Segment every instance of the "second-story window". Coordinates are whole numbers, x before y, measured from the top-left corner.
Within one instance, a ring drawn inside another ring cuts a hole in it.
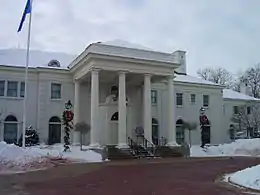
[[[203,107],[209,107],[209,95],[203,95]]]
[[[233,114],[239,114],[239,110],[238,106],[233,106]]]
[[[191,94],[190,97],[191,104],[195,104],[196,100],[196,95],[195,94]]]
[[[4,96],[5,94],[5,82],[6,81],[2,80],[0,82],[0,96]]]
[[[61,84],[56,83],[52,83],[51,86],[51,99],[61,99]]]
[[[20,97],[24,97],[25,93],[25,84],[26,83],[22,82],[20,84]]]
[[[17,92],[18,94],[18,82],[16,81],[8,81],[7,86],[7,96],[10,97],[16,97],[18,96]]]
[[[156,104],[157,102],[157,91],[155,90],[151,90],[151,102],[152,104]]]
[[[251,114],[251,107],[249,105],[247,108],[247,114]]]
[[[183,93],[176,93],[176,105],[178,106],[182,106],[183,104]]]

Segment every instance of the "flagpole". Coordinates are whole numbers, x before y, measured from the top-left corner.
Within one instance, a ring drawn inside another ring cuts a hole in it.
[[[33,0],[30,1],[30,5],[31,13],[29,15],[29,23],[28,32],[27,41],[26,58],[25,76],[25,82],[24,80],[25,86],[24,96],[23,107],[23,128],[22,135],[23,133],[22,140],[22,147],[25,148],[25,137],[26,129],[27,111],[27,94],[28,86],[27,88],[28,76],[28,70],[30,54],[30,44],[31,30],[32,12],[32,6]]]

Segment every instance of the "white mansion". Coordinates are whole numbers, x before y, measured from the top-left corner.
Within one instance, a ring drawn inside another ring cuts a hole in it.
[[[258,102],[259,100],[238,92],[226,89],[222,86],[186,74],[186,58],[185,51],[176,51],[172,53],[166,53],[149,50],[126,42],[92,43],[78,56],[40,51],[31,51],[30,63],[28,75],[28,99],[27,126],[31,125],[38,130],[41,141],[48,143],[58,143],[63,141],[63,132],[61,122],[65,103],[71,99],[75,116],[74,123],[84,121],[91,125],[91,131],[85,138],[84,142],[93,146],[104,145],[127,145],[127,138],[136,138],[136,127],[143,127],[145,138],[151,142],[158,142],[158,138],[164,137],[169,146],[188,141],[188,132],[182,128],[184,121],[199,123],[199,111],[202,106],[206,109],[206,114],[210,120],[208,136],[208,142],[215,144],[229,141],[229,129],[233,112],[237,106],[250,102]],[[0,139],[10,143],[17,142],[22,132],[25,61],[25,50],[19,49],[5,49],[0,51]],[[197,130],[192,131],[192,144],[200,144],[200,130],[198,125]],[[78,133],[72,132],[72,142],[79,143]]]

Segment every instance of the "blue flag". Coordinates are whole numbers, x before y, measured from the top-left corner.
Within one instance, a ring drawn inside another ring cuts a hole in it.
[[[26,15],[31,13],[31,0],[27,0],[27,2],[22,16],[20,24],[18,28],[18,31],[16,32],[20,32],[22,30],[23,24],[26,18]]]

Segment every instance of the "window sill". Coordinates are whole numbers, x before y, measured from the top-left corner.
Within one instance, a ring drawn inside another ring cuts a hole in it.
[[[183,105],[176,105],[177,108],[183,108]]]
[[[13,100],[22,100],[25,98],[21,97],[12,97],[4,96],[0,96],[0,99]]]
[[[54,99],[50,98],[50,102],[51,101],[57,102],[55,101],[59,102],[63,100],[61,99]]]

